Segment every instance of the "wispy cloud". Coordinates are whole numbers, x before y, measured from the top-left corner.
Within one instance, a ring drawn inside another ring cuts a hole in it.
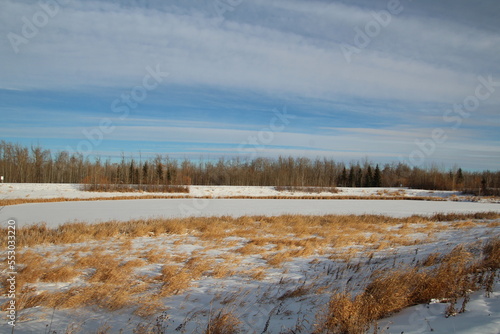
[[[308,1],[302,0],[246,1],[222,17],[215,12],[211,1],[176,1],[123,2],[107,0],[82,1],[70,0],[27,42],[19,45],[19,53],[15,53],[8,38],[0,38],[0,109],[4,122],[4,137],[28,139],[57,138],[77,141],[82,139],[82,131],[97,126],[102,118],[109,118],[117,128],[104,139],[118,148],[121,142],[161,143],[186,144],[181,150],[191,153],[200,149],[230,154],[244,140],[269,125],[273,109],[286,105],[297,118],[258,153],[271,155],[280,152],[350,157],[366,155],[391,158],[411,152],[415,139],[426,138],[431,130],[438,127],[450,128],[443,120],[444,111],[474,94],[478,75],[490,75],[499,83],[500,24],[497,18],[500,6],[493,0],[473,4],[468,1],[401,1],[402,11],[391,20],[349,64],[339,46],[353,43],[357,32],[374,19],[373,13],[387,9],[388,1]],[[496,87],[490,98],[473,112],[439,149],[447,152],[430,158],[446,157],[447,161],[465,159],[464,152],[495,155],[494,147],[500,143],[495,124],[499,124],[500,87]],[[158,66],[170,73],[168,79],[123,120],[111,111],[112,102],[141,83],[147,66]],[[37,2],[7,0],[2,3],[0,34],[5,37],[10,33],[22,34],[23,25],[41,8]],[[498,157],[492,157],[490,164],[499,163]],[[96,150],[111,150],[104,144]]]
[[[315,97],[334,97],[340,94],[356,96],[426,100],[441,100],[450,99],[467,93],[467,86],[474,78],[474,73],[462,67],[471,59],[461,55],[462,51],[452,53],[461,60],[450,59],[450,48],[460,49],[465,46],[479,54],[498,54],[500,36],[458,24],[419,18],[396,17],[371,47],[363,52],[352,65],[348,66],[338,46],[340,42],[352,42],[355,33],[351,28],[373,19],[370,11],[334,3],[328,6],[321,2],[281,1],[274,4],[258,3],[254,9],[264,14],[258,21],[242,22],[229,20],[217,25],[209,15],[181,14],[146,8],[132,9],[115,4],[92,1],[88,2],[72,2],[64,7],[37,38],[24,47],[22,58],[4,51],[2,64],[17,64],[17,67],[3,65],[4,87],[12,88],[43,87],[64,88],[68,86],[103,85],[123,85],[134,84],[133,79],[148,65],[158,63],[173,73],[171,82],[188,85],[198,84],[258,90],[268,90]],[[2,32],[18,31],[22,25],[21,17],[35,11],[36,5],[6,1],[2,19],[7,23]],[[302,19],[284,24],[274,23],[272,14],[284,8],[290,18],[296,17]],[[309,27],[316,20],[326,23],[328,29],[315,25],[314,31]],[[239,8],[243,17],[252,8]],[[4,50],[11,51],[5,40]],[[420,46],[425,43],[425,53]]]

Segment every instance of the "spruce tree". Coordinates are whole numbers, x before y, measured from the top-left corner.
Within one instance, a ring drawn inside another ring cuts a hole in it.
[[[375,170],[373,178],[373,187],[381,187],[381,182],[382,184],[381,177],[381,172],[378,164],[377,163]]]
[[[373,178],[371,166],[368,166],[367,169],[364,180],[363,186],[368,187],[372,187],[373,185]]]
[[[363,174],[361,168],[358,166],[356,170],[355,182],[355,186],[357,187],[361,187],[362,185]]]
[[[148,176],[149,168],[147,160],[143,165],[142,171],[143,183],[148,184]]]
[[[163,182],[163,167],[161,163],[162,162],[157,162],[156,168],[156,172],[157,182],[158,184],[162,184]]]
[[[133,158],[131,162],[130,161],[129,172],[129,179],[128,183],[131,184],[136,184],[135,176],[135,164]]]
[[[354,170],[351,166],[349,173],[347,186],[349,187],[353,187],[354,185],[355,178],[354,175]]]
[[[461,168],[459,168],[457,172],[457,184],[459,185],[463,184],[464,180],[463,172]]]
[[[347,178],[347,172],[345,167],[343,167],[343,168],[338,185],[343,186],[341,187],[345,187],[346,186]]]

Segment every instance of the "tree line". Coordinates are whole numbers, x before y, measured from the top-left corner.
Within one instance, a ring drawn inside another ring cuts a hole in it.
[[[403,163],[379,165],[368,161],[345,163],[326,158],[285,157],[245,159],[240,158],[212,160],[175,160],[166,155],[157,155],[153,158],[122,157],[117,163],[108,158],[97,157],[91,160],[80,154],[71,154],[65,151],[52,152],[39,146],[24,146],[3,141],[0,144],[0,173],[5,177],[5,182],[20,183],[54,183],[123,184],[180,185],[227,185],[250,186],[300,186],[333,187],[405,187],[438,190],[455,190],[474,189],[483,190],[500,188],[500,171],[469,172],[457,167],[447,170],[436,167],[423,168],[411,167]]]

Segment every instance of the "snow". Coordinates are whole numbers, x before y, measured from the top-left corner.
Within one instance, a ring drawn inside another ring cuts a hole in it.
[[[490,203],[438,201],[380,200],[335,200],[263,199],[143,199],[136,200],[90,201],[38,203],[16,205],[4,207],[0,214],[3,219],[15,218],[19,226],[35,223],[46,222],[48,226],[53,227],[68,222],[80,221],[89,223],[112,220],[125,221],[133,219],[160,217],[217,216],[270,215],[293,214],[313,215],[334,214],[374,214],[398,217],[410,216],[414,214],[423,215],[431,215],[438,212],[448,213],[457,212],[463,213],[492,211],[500,212],[500,203]]]
[[[435,252],[449,252],[456,244],[477,242],[499,233],[499,227],[486,227],[486,223],[469,229],[447,229],[447,223],[442,223],[443,231],[436,234],[435,239],[431,242],[414,246],[402,246],[376,252],[369,268],[360,272],[348,271],[333,282],[331,272],[347,266],[344,262],[331,260],[325,255],[318,254],[305,258],[298,258],[284,264],[282,268],[267,268],[263,280],[253,280],[237,275],[219,279],[204,276],[191,288],[181,294],[163,299],[163,303],[168,309],[166,319],[163,323],[169,333],[202,333],[210,310],[225,307],[224,299],[234,298],[229,307],[242,321],[243,333],[261,333],[269,324],[267,333],[278,333],[282,330],[303,327],[302,333],[310,333],[318,310],[328,302],[328,294],[308,294],[293,298],[279,299],[287,292],[305,284],[333,284],[330,289],[345,285],[349,279],[352,287],[360,285],[375,268],[390,267],[394,262],[410,264]],[[0,210],[0,222],[14,217],[19,227],[44,221],[51,228],[70,221],[92,222],[115,220],[127,220],[154,217],[222,216],[301,214],[378,214],[399,217],[414,215],[430,215],[435,213],[500,211],[500,204],[482,202],[389,200],[220,199],[216,197],[243,196],[261,197],[272,196],[300,196],[305,194],[278,192],[271,187],[214,187],[192,186],[189,196],[210,196],[214,199],[192,198],[37,203],[6,206]],[[444,310],[447,304],[415,305],[379,322],[380,333],[500,333],[500,284],[498,277],[494,291],[488,298],[481,292],[472,293],[465,313],[445,319]],[[16,334],[45,333],[50,329],[62,334],[72,324],[85,332],[96,332],[102,326],[110,326],[109,333],[130,332],[141,320],[127,309],[107,313],[92,307],[75,310],[57,310],[38,307],[22,311],[22,317],[15,329]],[[0,198],[85,198],[142,195],[137,193],[94,193],[80,191],[78,185],[60,184],[1,184]],[[174,254],[189,254],[201,250],[199,240],[192,236],[140,237],[133,241],[133,248],[165,249]],[[398,192],[402,193],[401,189],[359,188],[341,188],[341,194],[320,193],[321,196],[372,196],[385,191],[385,195]],[[455,192],[438,192],[404,189],[405,196],[430,196],[446,198],[459,195]],[[245,258],[239,265],[245,268],[260,268],[264,263],[261,257],[252,255]],[[61,245],[42,245],[31,249],[36,252],[57,252]],[[145,275],[159,274],[160,266],[152,265],[138,269]],[[0,333],[7,333],[12,330],[6,321],[5,312],[1,312]],[[210,249],[206,254],[212,257],[232,252],[232,249]],[[45,289],[62,289],[78,282],[46,284]],[[239,247],[248,242],[242,237],[228,237],[226,241],[232,241]],[[354,257],[350,263],[366,262],[366,258]],[[114,245],[98,242],[100,246],[114,249]],[[91,246],[96,242],[90,241],[80,246]],[[181,240],[184,244],[174,244]]]
[[[323,305],[328,304],[328,293],[306,293],[297,297],[283,298],[287,291],[292,291],[303,285],[314,290],[314,286],[326,285],[329,292],[339,287],[345,287],[349,280],[351,288],[361,285],[376,268],[389,268],[395,264],[407,264],[423,259],[433,252],[447,253],[459,243],[470,243],[490,237],[493,230],[482,225],[469,230],[454,229],[446,230],[447,223],[443,223],[443,229],[432,243],[393,248],[377,252],[368,266],[364,266],[362,271],[349,269],[344,272],[343,268],[354,268],[356,263],[366,264],[366,258],[356,256],[348,262],[334,261],[318,254],[305,258],[297,258],[280,268],[268,268],[264,280],[253,280],[237,275],[219,279],[203,277],[197,281],[195,286],[180,294],[164,298],[162,303],[168,308],[162,325],[167,328],[167,333],[202,333],[211,311],[225,308],[233,312],[241,321],[242,333],[262,333],[264,328],[269,327],[266,333],[277,334],[284,330],[302,326],[302,330],[295,333],[311,333],[316,315]],[[483,292],[472,293],[466,312],[449,318],[444,317],[445,304],[418,305],[404,310],[390,317],[379,321],[380,333],[473,333],[498,334],[500,325],[500,283],[497,277],[495,292],[487,298]],[[59,333],[64,333],[68,326],[74,326],[84,333],[96,333],[99,328],[110,327],[109,333],[131,333],[138,323],[145,321],[132,314],[132,310],[126,309],[110,312],[91,307],[75,310],[63,310],[38,307],[20,312],[23,320],[18,322],[15,332],[20,334],[45,333],[48,328]],[[174,246],[175,242],[181,237],[153,238],[145,237],[134,240],[134,247],[144,249],[165,247],[173,253],[192,253],[197,249],[191,246],[197,241],[190,235],[185,245]],[[40,245],[33,250],[53,253],[62,246]],[[139,269],[142,274],[157,274],[161,266],[147,266]],[[260,267],[262,259],[249,257],[243,267]],[[0,333],[10,332],[10,327],[4,322],[0,322]],[[338,278],[334,274],[338,270],[343,272]],[[103,242],[102,247],[111,246]],[[155,319],[147,321],[154,323]]]
[[[306,195],[311,196],[315,195],[332,197],[351,196],[384,196],[389,197],[394,196],[417,197],[438,197],[447,198],[460,197],[460,192],[456,191],[435,191],[401,188],[348,188],[338,187],[339,193],[321,192],[316,194],[303,192],[278,191],[273,187],[249,186],[189,186],[190,191],[188,195],[194,197],[211,197],[215,198],[224,197],[244,196],[257,197],[269,197],[278,196],[297,197]],[[184,197],[188,194],[183,193],[173,194],[157,193],[123,192],[92,192],[82,191],[82,185],[78,184],[49,184],[27,183],[5,183],[0,185],[0,198],[4,199],[21,198],[83,198],[126,196],[164,195]],[[466,200],[469,196],[462,196]]]
[[[496,334],[500,333],[500,291],[500,283],[497,282],[494,293],[489,297],[486,297],[484,292],[478,291],[471,294],[471,300],[467,303],[466,312],[452,316],[447,318],[444,316],[447,303],[436,303],[421,305],[410,307],[389,318],[384,319],[379,322],[379,326],[388,334],[392,333],[397,334],[403,333],[407,334],[428,333],[464,333],[462,334],[477,333],[485,334],[487,333]],[[462,301],[460,298],[456,304],[461,305]]]
[[[134,219],[158,217],[223,216],[301,214],[306,215],[337,214],[376,214],[400,217],[414,215],[431,215],[438,212],[446,213],[457,212],[463,213],[491,211],[500,212],[500,203],[455,201],[370,200],[341,200],[336,201],[321,199],[310,200],[296,199],[258,199],[258,197],[274,196],[293,197],[308,195],[329,196],[334,198],[340,196],[376,196],[387,197],[404,195],[409,198],[422,196],[446,198],[457,196],[458,192],[446,191],[433,191],[393,188],[341,188],[339,193],[323,193],[315,194],[296,192],[277,191],[272,187],[204,186],[191,186],[189,195],[196,198],[151,199],[131,200],[59,202],[23,204],[5,207],[0,213],[4,219],[15,218],[20,226],[28,224],[44,222],[51,227],[72,221],[94,222],[114,220],[124,221]],[[81,191],[81,185],[69,184],[0,184],[0,194],[4,199],[23,198],[62,198],[84,199],[101,197],[158,195],[173,195],[160,193],[114,193]],[[257,199],[220,199],[235,196],[246,196],[257,197]],[[172,194],[184,198],[187,194]],[[212,199],[198,197],[208,196]]]

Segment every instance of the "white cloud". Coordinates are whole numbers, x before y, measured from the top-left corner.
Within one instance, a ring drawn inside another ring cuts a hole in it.
[[[362,27],[372,19],[371,11],[384,9],[388,2],[335,1],[331,2],[287,0],[265,1],[246,1],[222,18],[216,18],[206,1],[150,1],[146,9],[142,2],[94,1],[70,0],[27,44],[19,44],[20,54],[14,53],[7,38],[0,39],[0,89],[18,90],[39,89],[51,91],[97,92],[126,92],[140,84],[148,66],[160,65],[161,69],[171,73],[159,89],[144,102],[145,118],[128,119],[105,139],[120,141],[189,143],[195,152],[198,148],[230,154],[239,143],[258,133],[250,130],[255,124],[234,124],[234,119],[223,124],[211,119],[209,113],[220,107],[227,113],[238,99],[211,104],[199,121],[191,116],[174,120],[152,121],[164,111],[175,112],[168,102],[183,104],[184,109],[195,114],[202,98],[191,92],[203,92],[207,86],[217,92],[238,91],[241,95],[265,96],[300,104],[297,123],[274,136],[272,143],[262,146],[262,153],[277,154],[365,156],[393,157],[407,154],[415,148],[414,139],[427,138],[434,127],[451,125],[443,123],[443,113],[455,103],[461,103],[476,90],[478,75],[491,75],[499,83],[498,56],[500,52],[500,29],[490,29],[479,22],[475,24],[436,11],[436,5],[404,2],[405,9],[347,64],[339,43],[354,43],[355,27]],[[449,141],[439,147],[439,157],[460,159],[464,154],[497,155],[498,136],[487,137],[481,130],[492,128],[498,119],[499,91],[498,87],[492,97],[481,105],[457,132],[450,132]],[[0,35],[5,36],[10,32],[21,34],[23,16],[29,18],[41,8],[36,2],[7,0],[2,2]],[[83,139],[82,127],[69,127],[70,122],[59,122],[63,127],[7,127],[2,130],[5,137]],[[91,124],[100,114],[113,118],[109,105],[120,93],[108,101],[98,100],[107,106],[99,112],[74,110],[73,125]],[[300,128],[312,118],[329,120],[318,134],[316,128]],[[178,91],[172,90],[176,101],[152,101],[173,86],[182,86]],[[332,128],[334,114],[354,124],[350,129]],[[475,11],[478,5],[461,2],[461,12]],[[362,116],[370,116],[373,129],[363,123]],[[254,117],[255,123],[269,121],[264,117]],[[190,90],[188,95],[176,96],[183,89]],[[16,110],[16,106],[0,109],[4,112]],[[374,113],[380,118],[377,126],[373,119]],[[37,117],[27,124],[33,124],[44,117]],[[41,112],[50,108],[40,107]]]
[[[263,11],[272,21],[280,8],[303,19],[295,29],[285,30],[277,23],[266,23],[266,17],[253,24],[228,20],[219,24],[210,16],[202,16],[197,13],[182,14],[151,9],[121,7],[114,4],[91,1],[87,2],[74,2],[61,10],[27,45],[21,45],[20,56],[15,55],[6,44],[1,55],[2,87],[13,88],[40,87],[58,89],[67,87],[133,85],[140,79],[146,66],[158,64],[173,74],[168,82],[186,85],[208,85],[223,88],[234,88],[283,93],[312,97],[325,97],[331,99],[344,95],[368,98],[390,98],[423,101],[449,101],[465,95],[476,76],[466,71],[441,65],[449,45],[463,45],[468,40],[484,57],[498,50],[499,35],[479,36],[471,42],[470,35],[480,32],[460,25],[440,26],[438,22],[416,18],[395,17],[393,23],[374,40],[373,46],[362,51],[351,64],[347,64],[339,48],[339,41],[352,41],[354,34],[352,27],[370,17],[370,11],[335,3],[329,6],[319,2],[281,1],[270,5],[260,2],[258,10]],[[33,12],[38,7],[7,1],[2,19],[7,19],[5,31],[19,31],[22,24],[20,17]],[[410,46],[414,49],[426,50],[430,57],[410,59],[401,56],[400,50]],[[328,31],[320,24],[313,28],[307,27],[316,20],[328,26]],[[390,43],[384,43],[385,34],[398,37]],[[312,39],[307,33],[314,29]]]

